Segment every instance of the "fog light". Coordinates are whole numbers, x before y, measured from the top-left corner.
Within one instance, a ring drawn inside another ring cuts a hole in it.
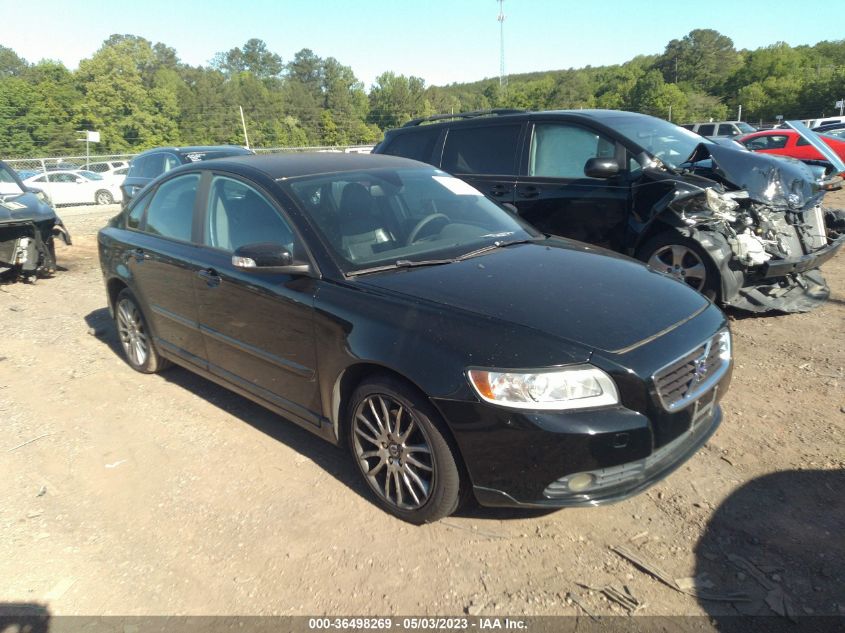
[[[581,473],[570,477],[568,483],[569,489],[574,492],[581,492],[593,486],[595,482],[595,475],[588,473]]]

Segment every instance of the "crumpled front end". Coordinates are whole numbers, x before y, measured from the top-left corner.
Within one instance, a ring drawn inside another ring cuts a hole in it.
[[[730,150],[717,146],[701,145],[691,159],[692,164],[701,160],[705,151],[712,160],[712,178],[721,184],[701,190],[679,192],[669,206],[678,215],[688,234],[707,250],[722,275],[722,304],[753,312],[806,312],[823,303],[829,296],[829,289],[818,267],[836,254],[845,242],[845,212],[822,208],[824,192],[803,164]]]
[[[67,244],[71,245],[71,238],[66,228],[50,206],[30,193],[21,196],[0,198],[0,276],[6,280],[31,277],[37,274],[52,274],[56,269],[54,240],[57,236]]]

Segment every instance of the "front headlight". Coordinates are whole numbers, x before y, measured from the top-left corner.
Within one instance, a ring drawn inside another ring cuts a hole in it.
[[[570,367],[545,370],[517,371],[503,371],[472,369],[468,371],[469,382],[482,400],[502,406],[538,410],[567,410],[618,404],[619,398],[615,383],[610,376],[598,368],[590,365],[579,365]]]
[[[680,212],[688,225],[711,222],[713,217],[733,223],[738,219],[735,212],[739,206],[736,197],[743,197],[743,192],[720,193],[711,187],[704,189],[704,197],[697,193],[683,195],[672,202],[670,206],[676,211]]]

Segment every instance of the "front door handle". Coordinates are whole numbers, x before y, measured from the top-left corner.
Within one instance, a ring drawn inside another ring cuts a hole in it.
[[[523,198],[534,198],[539,196],[539,188],[535,186],[527,186],[519,190],[519,196]]]
[[[202,269],[197,272],[197,274],[200,278],[204,279],[208,287],[215,287],[219,286],[221,282],[221,278],[217,272],[211,268],[206,269]]]
[[[130,257],[134,257],[137,263],[142,263],[144,260],[148,260],[152,257],[141,248],[137,248],[129,251],[128,253]]]

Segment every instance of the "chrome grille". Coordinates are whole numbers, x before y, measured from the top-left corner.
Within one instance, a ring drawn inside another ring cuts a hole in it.
[[[703,344],[698,346],[681,358],[658,371],[653,377],[654,385],[661,404],[667,411],[676,411],[689,405],[719,381],[727,370],[730,363],[730,334],[724,330]]]

